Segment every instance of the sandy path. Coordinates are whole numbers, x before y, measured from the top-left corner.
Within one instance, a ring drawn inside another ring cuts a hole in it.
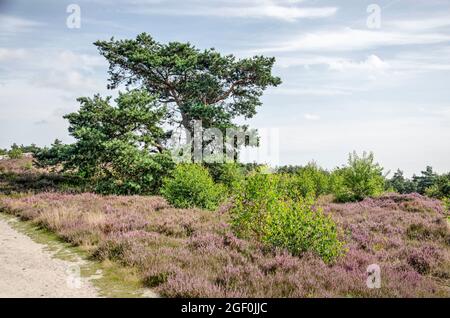
[[[0,297],[97,297],[97,290],[87,281],[78,279],[76,275],[77,268],[75,263],[52,258],[52,253],[44,250],[45,246],[34,242],[27,236],[18,232],[9,226],[5,220],[0,219]]]

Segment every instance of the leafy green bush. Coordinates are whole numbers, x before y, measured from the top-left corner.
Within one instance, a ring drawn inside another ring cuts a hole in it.
[[[245,175],[244,167],[237,163],[208,163],[204,165],[208,170],[213,179],[216,183],[220,183],[227,187],[229,193],[232,193],[236,187],[238,183],[243,182]]]
[[[450,212],[450,198],[445,198],[441,199],[443,200],[445,210],[448,212]],[[450,219],[448,216],[448,220],[450,221]]]
[[[165,178],[161,189],[161,193],[168,201],[170,203],[176,207],[185,208],[197,207],[212,210],[216,209],[223,198],[223,194],[227,192],[224,186],[220,184],[215,184],[207,169],[201,165],[195,164],[179,164],[174,170],[171,178]]]
[[[317,254],[326,262],[331,262],[342,253],[343,244],[338,238],[338,230],[334,222],[320,211],[313,208],[314,201],[310,196],[303,198],[299,190],[292,186],[296,181],[295,177],[287,174],[276,175],[262,174],[253,174],[247,177],[246,181],[240,184],[235,194],[234,203],[231,213],[232,226],[237,235],[246,238],[254,238],[271,246],[285,248],[297,256],[306,251],[311,251]]]
[[[108,173],[102,173],[96,182],[95,192],[107,194],[111,193],[124,195],[141,194],[151,194],[158,193],[162,184],[163,178],[169,175],[172,169],[174,164],[169,154],[165,153],[150,154],[144,150],[138,149],[126,143],[115,140],[105,144],[105,153],[110,154],[110,165]]]
[[[426,187],[425,193],[427,196],[439,199],[446,199],[444,198],[450,199],[450,173],[449,173],[441,175],[437,176],[436,176],[433,184],[427,188]]]
[[[404,177],[403,170],[402,172],[399,168],[394,174],[392,178],[387,181],[387,188],[394,191],[399,193],[402,194],[412,193],[417,191],[417,187],[416,183]]]
[[[325,194],[329,193],[329,174],[325,171],[321,169],[315,164],[308,164],[308,165],[299,169],[296,173],[299,189],[303,196],[312,195],[316,197]]]
[[[360,158],[354,151],[349,157],[347,166],[336,170],[333,172],[331,184],[336,200],[340,202],[358,201],[370,196],[376,196],[383,193],[385,185],[385,179],[382,173],[383,169],[378,163],[374,163],[374,157],[372,152],[368,154],[364,152]]]
[[[21,149],[17,147],[13,147],[8,153],[9,158],[12,159],[18,159],[22,158],[23,154],[22,150]]]
[[[286,248],[296,256],[306,251],[311,251],[317,254],[327,263],[331,262],[342,254],[343,243],[339,240],[337,226],[329,216],[325,216],[320,209],[316,210],[312,208],[314,202],[310,199],[297,201],[283,200],[277,200],[270,208],[265,225],[263,241],[273,246],[282,247]]]

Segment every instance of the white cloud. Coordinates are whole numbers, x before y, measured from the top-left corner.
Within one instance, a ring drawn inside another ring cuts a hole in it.
[[[31,20],[18,17],[1,14],[0,15],[0,24],[1,26],[0,33],[14,33],[28,31],[32,30],[35,28],[43,25],[43,23]]]
[[[71,93],[81,93],[84,91],[103,90],[106,84],[99,81],[96,75],[96,71],[103,67],[106,71],[107,62],[100,56],[76,53],[70,50],[52,50],[30,49],[17,48],[13,49],[7,48],[0,48],[0,61],[5,62],[4,81],[15,78],[21,78],[38,87],[49,87],[67,91]]]
[[[295,36],[291,36],[289,39],[275,43],[271,43],[264,48],[255,50],[257,52],[278,52],[301,51],[347,51],[372,49],[378,47],[407,45],[418,44],[427,44],[442,43],[450,41],[450,35],[438,33],[426,33],[422,34],[399,32],[397,31],[393,32],[352,29],[353,28],[346,28],[335,31],[320,31],[304,33]]]
[[[190,16],[222,17],[225,18],[257,18],[259,19],[266,18],[282,20],[291,22],[304,18],[320,18],[329,17],[335,15],[338,9],[337,7],[306,7],[297,5],[300,1],[291,0],[277,1],[270,0],[236,1],[216,1],[201,2],[195,1],[185,1],[181,5],[179,1],[153,2],[149,5],[144,1],[140,1],[137,6],[131,8],[132,12],[147,14],[181,15]]]
[[[304,118],[307,120],[315,121],[320,120],[320,116],[315,114],[310,114],[306,113],[308,114],[304,114]]]
[[[24,49],[18,49],[0,48],[0,61],[7,61],[18,60],[22,59],[27,56],[26,50]]]
[[[270,90],[270,94],[280,95],[295,96],[327,96],[346,95],[350,95],[351,91],[350,89],[330,87],[288,87],[290,88],[284,87],[280,87],[278,88]]]
[[[382,60],[376,55],[369,55],[366,60],[360,62],[356,62],[351,60],[346,59],[342,59],[329,62],[329,68],[333,70],[343,71],[352,70],[374,72],[381,72],[386,70],[390,68],[390,64]]]
[[[382,24],[385,26],[392,27],[403,30],[408,31],[423,31],[440,28],[446,27],[450,26],[450,16],[443,16],[439,17],[436,17],[424,19],[416,19],[404,20],[388,21]]]

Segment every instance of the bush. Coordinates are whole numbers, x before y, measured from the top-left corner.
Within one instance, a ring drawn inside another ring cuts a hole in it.
[[[10,159],[18,159],[22,158],[23,154],[23,152],[21,150],[17,148],[18,149],[13,149],[8,152],[8,155]]]
[[[204,165],[208,170],[215,183],[220,183],[227,187],[229,193],[232,193],[237,186],[237,184],[243,181],[245,176],[244,167],[237,163],[208,163]]]
[[[334,222],[320,211],[313,208],[313,201],[311,197],[303,198],[299,191],[290,186],[296,182],[295,177],[285,174],[279,175],[253,174],[247,178],[246,182],[242,183],[236,193],[233,207],[231,211],[232,226],[237,235],[246,238],[254,238],[273,247],[285,248],[295,255],[308,251],[314,252],[326,262],[331,262],[342,253],[343,244],[338,238],[338,231]]]
[[[374,158],[373,153],[366,154],[365,151],[361,157],[356,154],[356,152],[352,152],[354,153],[349,155],[348,166],[338,169],[333,172],[331,184],[336,200],[340,202],[360,201],[369,196],[376,196],[383,193],[385,185],[385,179],[382,173],[383,168],[378,163],[374,163]]]
[[[299,189],[303,196],[312,195],[316,197],[325,194],[329,193],[329,174],[325,171],[321,169],[315,164],[308,164],[308,165],[299,169],[296,173]]]
[[[292,254],[297,255],[307,251],[311,251],[321,257],[324,261],[328,263],[340,256],[342,252],[343,244],[338,238],[337,226],[329,216],[325,216],[320,209],[313,209],[313,201],[308,200],[295,202],[288,200],[277,200],[270,208],[265,225],[263,241],[275,247],[282,247],[288,249]]]
[[[425,194],[430,197],[439,199],[443,200],[444,198],[449,199],[450,197],[450,173],[448,173],[436,177],[435,180],[434,184],[430,186],[425,190]]]
[[[387,188],[392,189],[392,190],[401,194],[405,194],[417,192],[417,185],[412,181],[404,177],[403,170],[402,172],[399,168],[394,174],[392,178],[387,181]]]
[[[212,210],[216,209],[223,198],[223,193],[227,192],[224,186],[219,184],[215,184],[207,169],[197,164],[179,164],[174,170],[171,178],[164,178],[161,194],[173,205],[179,208],[186,208],[197,207]]]

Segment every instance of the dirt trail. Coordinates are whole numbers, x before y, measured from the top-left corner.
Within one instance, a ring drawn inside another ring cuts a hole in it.
[[[27,236],[14,230],[5,220],[0,219],[0,297],[59,297],[63,298],[76,297],[98,297],[97,289],[87,280],[78,278],[76,263],[53,258],[51,252],[45,250],[45,246],[37,243]]]

